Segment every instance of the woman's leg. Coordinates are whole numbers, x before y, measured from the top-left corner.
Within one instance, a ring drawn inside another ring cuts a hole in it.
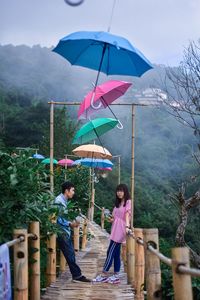
[[[114,258],[114,273],[119,273],[121,265],[121,257],[120,259],[121,251],[121,243],[117,243],[117,245],[115,249]]]
[[[109,247],[107,251],[107,256],[106,260],[104,264],[103,271],[104,273],[108,272],[112,264],[115,254],[116,249],[119,243],[117,243],[111,240],[110,243]]]

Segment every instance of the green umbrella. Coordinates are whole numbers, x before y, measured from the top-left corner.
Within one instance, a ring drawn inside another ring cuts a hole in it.
[[[85,124],[79,129],[74,138],[73,143],[74,144],[80,144],[85,143],[91,140],[93,140],[97,138],[102,135],[108,131],[112,129],[118,124],[118,120],[110,118],[97,118]]]
[[[50,158],[47,158],[43,160],[42,159],[41,163],[46,164],[50,164]],[[59,162],[55,159],[53,159],[53,164],[57,164]]]

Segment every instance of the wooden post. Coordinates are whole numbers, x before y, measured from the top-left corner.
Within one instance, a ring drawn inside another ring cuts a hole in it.
[[[80,247],[79,246],[79,234],[80,230],[78,229],[81,227],[78,226],[76,227],[74,227],[73,231],[74,229],[74,249],[75,251],[79,251]]]
[[[60,251],[60,273],[65,272],[66,268],[66,260],[61,250]]]
[[[121,253],[123,263],[124,267],[124,272],[127,273],[127,249],[126,244],[122,244]]]
[[[135,241],[132,236],[127,235],[126,241],[127,247],[127,283],[132,285],[133,288],[135,288]]]
[[[46,274],[47,286],[48,286],[53,282],[56,280],[56,235],[54,234],[50,236],[49,235],[49,239],[47,239],[47,265]]]
[[[92,188],[92,192],[91,203],[91,209],[90,220],[93,221],[94,217],[94,208],[95,194],[95,190],[96,189]]]
[[[175,300],[191,300],[193,299],[192,290],[191,280],[191,276],[183,273],[179,273],[177,270],[178,265],[183,265],[187,267],[189,267],[189,251],[190,250],[185,247],[181,248],[173,248],[172,251],[172,262],[173,282]]]
[[[101,216],[101,228],[104,229],[104,222],[105,218],[104,213],[105,209],[106,208],[102,207]]]
[[[140,300],[144,300],[144,277],[145,267],[144,250],[144,246],[136,242],[135,245],[135,275],[136,273],[135,280],[135,299]],[[135,237],[138,238],[139,238],[143,240],[143,230],[140,228],[136,228],[134,229]]]
[[[87,220],[84,220],[83,226],[83,230],[82,243],[82,247],[81,247],[83,251],[86,247],[87,241],[87,229],[88,225],[87,224]]]
[[[133,227],[134,221],[134,148],[135,132],[135,107],[136,106],[132,105],[132,143],[131,160],[131,192],[132,206],[131,223],[131,227]]]
[[[19,236],[22,236],[26,239],[22,242],[18,243],[14,245],[14,300],[28,300],[28,247],[27,234],[27,230],[25,229],[18,229],[14,230],[14,239],[19,238]]]
[[[53,102],[50,102],[50,190],[53,194],[54,188],[54,175],[53,164],[54,148],[54,106]]]
[[[31,238],[30,241],[30,246],[33,250],[32,258],[34,261],[30,265],[31,272],[30,273],[30,300],[40,300],[40,227],[39,222],[31,222],[29,228],[29,232],[35,235],[37,237],[35,238]]]
[[[147,300],[156,300],[160,299],[161,300],[161,278],[160,261],[158,257],[153,254],[148,250],[145,247],[145,276],[146,282],[147,296]],[[158,229],[154,228],[156,229],[143,229],[144,241],[151,244],[158,250],[159,250]]]

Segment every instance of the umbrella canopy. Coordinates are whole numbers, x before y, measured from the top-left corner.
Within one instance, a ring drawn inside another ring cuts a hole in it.
[[[82,144],[95,139],[102,135],[108,131],[114,128],[118,123],[119,122],[115,119],[109,118],[97,118],[83,125],[77,132],[74,138],[73,143],[74,144]]]
[[[67,159],[63,159],[58,161],[58,165],[65,166],[71,166],[73,164],[73,160]]]
[[[35,154],[33,154],[32,157],[36,159],[44,159],[46,158],[42,155],[37,153]]]
[[[42,159],[41,163],[46,164],[50,164],[50,158],[47,158],[43,160]],[[58,161],[55,159],[53,159],[53,164],[58,164]]]
[[[99,170],[104,171],[112,171],[112,168],[110,167],[104,167],[102,168],[98,168]]]
[[[73,65],[77,65],[100,71],[108,75],[128,75],[140,77],[145,72],[152,68],[151,64],[138,49],[137,49],[126,39],[120,36],[114,35],[108,32],[78,31],[80,32],[75,32],[61,39],[58,44],[53,50],[55,52],[59,54],[65,58]]]
[[[78,113],[78,118],[87,118],[92,114],[96,112],[97,110],[105,108],[115,100],[124,94],[127,90],[132,84],[128,82],[116,80],[110,80],[98,86],[87,94],[84,99],[80,106]],[[93,100],[93,107],[91,104],[91,100],[93,96],[94,92],[95,94]],[[95,109],[94,107],[95,104]]]
[[[88,144],[86,145],[82,145],[76,148],[72,151],[74,154],[80,157],[95,158],[107,159],[111,159],[112,158],[112,154],[105,148],[102,147],[98,145],[92,144]]]
[[[85,159],[81,159],[74,162],[74,165],[82,164],[80,165],[93,168],[110,168],[114,165],[113,164],[110,160],[106,159],[101,159],[87,158],[83,158]]]

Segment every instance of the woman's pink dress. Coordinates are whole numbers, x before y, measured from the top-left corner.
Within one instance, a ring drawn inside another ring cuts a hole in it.
[[[118,208],[115,207],[113,210],[113,214],[114,220],[112,224],[110,239],[118,243],[124,243],[126,239],[126,221],[125,216],[126,212],[129,212],[129,215],[131,215],[131,200],[127,200],[126,205],[127,206],[121,206]]]

